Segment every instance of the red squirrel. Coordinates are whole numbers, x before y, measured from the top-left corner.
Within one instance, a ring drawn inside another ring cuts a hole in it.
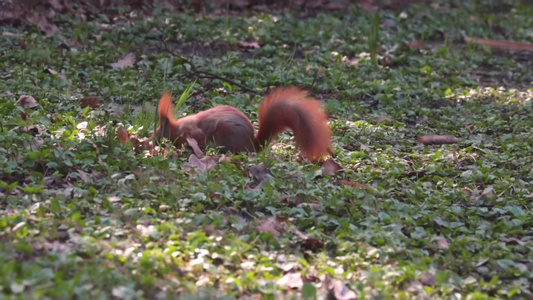
[[[200,148],[205,148],[209,142],[213,141],[215,145],[220,147],[223,152],[228,151],[237,152],[246,151],[250,152],[257,151],[271,142],[280,133],[290,128],[294,133],[297,146],[304,155],[312,161],[316,161],[327,154],[331,146],[331,131],[327,123],[328,118],[319,101],[308,96],[308,92],[295,87],[277,88],[269,92],[259,106],[259,128],[256,136],[254,136],[254,128],[251,122],[244,113],[234,107],[226,105],[218,106],[177,120],[173,116],[173,104],[169,93],[165,92],[160,100],[158,110],[160,124],[155,133],[156,141],[166,137],[178,147],[186,143],[188,137],[196,140]]]

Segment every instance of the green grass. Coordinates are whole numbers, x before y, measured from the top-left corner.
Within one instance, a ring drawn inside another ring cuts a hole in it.
[[[533,8],[507,1],[501,10],[491,6],[492,1],[445,1],[440,7],[414,5],[402,12],[381,10],[379,31],[372,25],[376,15],[359,9],[341,13],[321,13],[308,18],[289,13],[243,13],[238,17],[204,17],[193,14],[167,14],[155,9],[153,17],[124,13],[112,21],[100,16],[91,23],[81,23],[70,13],[56,18],[61,33],[44,37],[35,27],[1,29],[20,34],[26,49],[12,36],[0,35],[0,296],[17,299],[175,298],[192,299],[273,298],[325,297],[327,276],[340,281],[362,298],[515,298],[532,298],[533,228],[532,198],[533,158],[533,61],[530,53],[506,53],[463,43],[462,30],[467,36],[533,42]],[[269,150],[258,154],[236,154],[207,173],[192,174],[182,168],[192,152],[185,148],[154,156],[134,152],[130,142],[121,145],[115,134],[121,123],[131,134],[147,138],[153,131],[157,101],[164,90],[171,90],[175,101],[191,85],[193,96],[179,110],[188,114],[226,103],[242,110],[257,124],[257,109],[264,91],[279,85],[297,85],[311,90],[327,106],[334,134],[335,160],[345,169],[334,177],[323,175],[319,166],[299,162],[290,133],[282,135]],[[463,139],[454,145],[428,146],[416,143],[417,137],[429,134],[450,134]],[[249,170],[256,163],[266,166],[274,176],[260,186]],[[130,52],[138,57],[134,66],[115,70],[109,65]],[[35,97],[39,107],[29,110],[13,105],[22,94]],[[288,272],[299,272],[306,282],[303,289],[293,277],[287,289],[280,280]],[[104,101],[98,108],[80,108],[80,99],[92,95]],[[247,53],[238,44],[244,41],[257,41],[262,46]],[[377,65],[371,61],[369,45],[377,44]],[[231,80],[195,75],[191,63],[200,71]],[[422,49],[407,45],[414,40],[424,44]],[[380,115],[394,120],[377,124]],[[351,187],[347,182],[364,184],[368,187]],[[272,228],[265,221],[278,216]],[[260,94],[242,90],[238,83]],[[65,76],[50,75],[48,68]]]

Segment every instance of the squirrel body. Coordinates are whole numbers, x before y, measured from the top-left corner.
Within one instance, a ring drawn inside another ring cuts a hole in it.
[[[308,96],[307,92],[295,87],[277,88],[268,93],[262,102],[259,109],[259,129],[255,137],[253,125],[246,115],[235,107],[225,105],[219,106],[179,119],[174,119],[172,101],[168,91],[163,95],[159,103],[158,112],[160,125],[156,130],[155,139],[167,138],[179,147],[186,143],[188,138],[192,138],[196,140],[200,148],[205,148],[211,141],[223,151],[239,152],[244,151],[252,152],[257,151],[272,141],[280,133],[290,128],[294,133],[297,146],[310,160],[315,161],[326,155],[331,147],[331,131],[327,123],[328,119],[319,101]]]

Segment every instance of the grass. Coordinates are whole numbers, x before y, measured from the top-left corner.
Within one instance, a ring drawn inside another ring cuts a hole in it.
[[[381,10],[379,32],[372,24],[376,14],[358,10],[305,17],[290,13],[242,13],[236,17],[165,13],[156,8],[152,17],[124,12],[113,20],[98,15],[92,23],[83,23],[71,14],[57,16],[58,34],[46,37],[35,27],[1,29],[21,36],[0,35],[0,230],[0,296],[8,298],[54,298],[188,299],[277,298],[323,298],[335,283],[348,288],[360,298],[531,298],[533,247],[532,181],[533,177],[532,65],[531,54],[499,52],[462,42],[462,29],[468,36],[532,42],[533,9],[510,1],[495,10],[489,1],[443,2],[439,7],[414,5],[401,12]],[[255,122],[262,93],[278,85],[297,85],[310,89],[329,109],[336,160],[345,169],[334,176],[325,175],[319,166],[299,162],[290,134],[283,134],[268,151],[258,154],[236,154],[206,173],[191,173],[183,169],[192,151],[174,149],[156,157],[133,151],[131,142],[120,144],[115,129],[122,124],[133,136],[151,135],[157,100],[164,90],[170,90],[176,99],[191,85],[193,96],[180,109],[187,114],[225,103],[240,108]],[[459,143],[437,146],[416,144],[417,137],[429,134],[450,134],[462,139]],[[253,165],[265,165],[273,177],[260,184],[250,171]],[[33,95],[38,105],[32,110],[13,105],[21,95]],[[120,70],[110,66],[128,53],[136,54],[136,63]],[[97,108],[80,108],[81,98],[94,96],[103,101]],[[239,45],[244,41],[259,43],[257,49],[247,50]],[[377,65],[371,61],[369,45],[376,43]],[[258,96],[220,78],[225,78],[258,92]],[[377,124],[381,115],[389,120]],[[422,47],[408,45],[420,41]]]

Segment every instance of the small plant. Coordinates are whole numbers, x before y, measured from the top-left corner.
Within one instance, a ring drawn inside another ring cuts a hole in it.
[[[370,34],[368,38],[368,46],[370,54],[371,60],[374,64],[377,64],[377,52],[379,44],[380,34],[379,36],[380,28],[380,12],[378,9],[373,16]]]

